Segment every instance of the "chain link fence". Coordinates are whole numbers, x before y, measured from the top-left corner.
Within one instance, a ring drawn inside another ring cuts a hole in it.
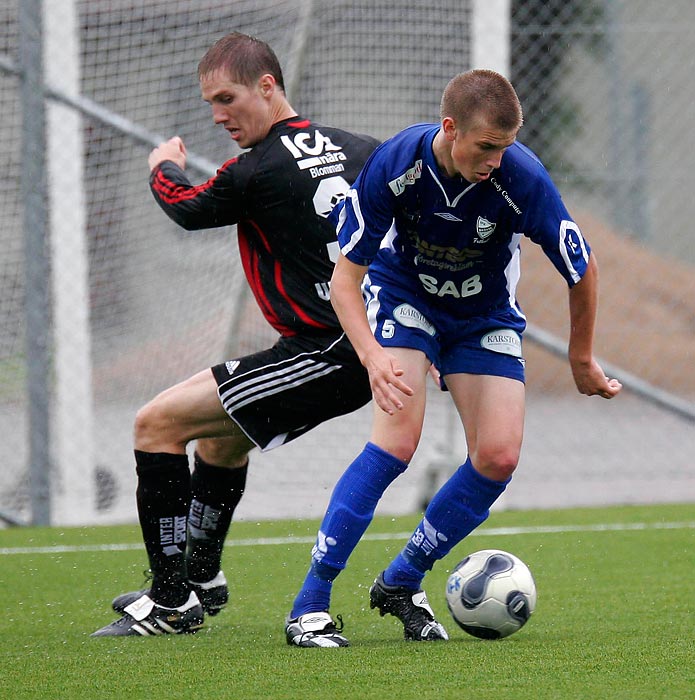
[[[50,308],[62,297],[67,316],[51,316],[45,402],[52,407],[66,400],[68,408],[51,412],[50,454],[54,463],[53,488],[59,494],[84,484],[96,495],[89,522],[135,521],[131,429],[136,409],[160,390],[234,354],[267,346],[274,338],[245,292],[232,230],[183,234],[161,214],[148,193],[146,159],[152,139],[180,134],[192,155],[191,178],[200,182],[235,153],[225,134],[213,129],[208,108],[201,102],[196,77],[197,61],[216,38],[236,28],[271,42],[283,63],[293,106],[304,116],[386,138],[413,121],[437,121],[439,96],[450,76],[471,66],[473,39],[484,48],[490,36],[472,36],[473,16],[486,2],[399,3],[395,0],[217,1],[44,1],[45,67],[52,150],[46,174],[48,190],[76,162],[83,187],[73,181],[52,211]],[[614,402],[578,396],[562,353],[567,334],[567,291],[562,281],[532,244],[524,248],[519,298],[532,326],[525,345],[528,375],[527,429],[521,464],[502,506],[518,508],[694,500],[695,402],[695,256],[688,227],[695,214],[689,179],[694,147],[687,135],[694,115],[695,5],[685,0],[662,4],[641,0],[504,1],[487,4],[508,12],[509,71],[527,116],[519,138],[542,157],[600,261],[602,293],[596,352],[627,381],[628,389]],[[21,74],[20,1],[0,3],[0,148],[8,180],[0,194],[0,422],[6,453],[0,472],[0,515],[25,522],[31,518],[30,448],[31,433],[26,316],[26,252],[21,181],[25,165],[22,132]],[[247,518],[320,516],[337,477],[366,440],[371,408],[332,422],[282,449],[253,456],[248,489],[238,515]],[[422,444],[409,471],[386,493],[380,512],[402,513],[418,509],[436,484],[465,458],[465,444],[448,398],[432,388]],[[62,61],[69,27],[74,28],[74,82]],[[55,338],[68,338],[65,365],[83,367],[57,382],[62,355]],[[85,249],[55,252],[82,227]],[[54,470],[56,460],[87,464],[67,477]],[[83,194],[83,222],[76,214],[76,190]],[[83,419],[75,406],[91,404]]]

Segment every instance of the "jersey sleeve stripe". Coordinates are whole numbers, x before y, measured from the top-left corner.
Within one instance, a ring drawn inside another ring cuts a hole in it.
[[[364,233],[365,226],[357,192],[351,188],[346,195],[346,201],[340,213],[337,227],[339,232],[348,227],[350,218],[355,219],[354,229],[349,239],[345,244],[341,246],[341,251],[343,255],[347,256],[359,241]]]
[[[193,199],[203,192],[210,188],[214,183],[215,177],[211,178],[206,182],[200,185],[194,186],[185,186],[176,183],[166,178],[161,169],[156,174],[153,183],[153,189],[165,204],[174,204]]]
[[[572,280],[575,284],[580,281],[582,276],[578,273],[570,256],[569,250],[570,242],[568,231],[574,231],[578,240],[584,262],[588,262],[588,254],[583,237],[579,228],[574,222],[567,220],[563,220],[560,226],[559,247],[559,251]]]
[[[180,184],[173,181],[165,175],[160,166],[155,173],[153,183],[153,188],[162,201],[168,204],[174,204],[193,199],[203,192],[209,189],[213,186],[220,173],[230,165],[236,162],[236,157],[225,162],[218,170],[215,176],[211,177],[205,182],[197,186],[185,185]]]

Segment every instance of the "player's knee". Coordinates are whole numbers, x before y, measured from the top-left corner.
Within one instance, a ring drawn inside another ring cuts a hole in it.
[[[372,441],[387,452],[408,465],[413,457],[418,445],[418,436],[410,435],[404,435],[398,436],[394,435],[390,435],[380,439],[372,438]]]
[[[399,446],[392,449],[386,450],[394,456],[406,464],[410,464],[415,452],[415,449],[412,449],[407,446]]]
[[[491,447],[479,449],[475,455],[472,455],[472,460],[477,470],[486,477],[495,481],[505,481],[510,478],[518,465],[519,455],[519,450],[511,447],[491,446]]]
[[[155,399],[141,408],[137,412],[134,425],[134,440],[136,449],[153,452],[160,451],[157,447],[158,437],[162,435],[163,429],[167,421]]]

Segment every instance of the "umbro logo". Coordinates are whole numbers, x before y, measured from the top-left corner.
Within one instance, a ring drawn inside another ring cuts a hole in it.
[[[435,215],[444,219],[448,221],[457,222],[461,222],[462,220],[454,215],[448,212],[435,212]]]

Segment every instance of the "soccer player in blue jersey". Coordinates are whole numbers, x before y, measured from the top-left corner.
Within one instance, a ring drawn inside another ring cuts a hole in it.
[[[417,447],[423,426],[428,371],[436,367],[459,413],[467,440],[468,457],[436,494],[404,548],[374,582],[370,590],[370,606],[402,620],[406,640],[447,640],[447,632],[435,618],[420,584],[429,569],[489,516],[489,509],[506,488],[518,463],[522,440],[525,396],[522,338],[526,319],[514,295],[520,273],[520,240],[525,236],[539,245],[569,286],[569,363],[579,393],[611,399],[622,389],[618,380],[608,379],[592,354],[599,288],[596,258],[539,159],[515,139],[522,124],[522,109],[513,87],[503,76],[488,70],[473,70],[454,77],[443,92],[440,124],[419,124],[406,129],[375,150],[341,206],[334,210],[342,252],[332,277],[331,298],[339,319],[368,373],[375,406],[370,440],[336,484],[313,550],[310,569],[286,623],[287,642],[300,646],[347,646],[348,640],[334,628],[324,635],[321,625],[329,610],[332,585],[372,518],[376,505],[388,485],[406,469]]]

